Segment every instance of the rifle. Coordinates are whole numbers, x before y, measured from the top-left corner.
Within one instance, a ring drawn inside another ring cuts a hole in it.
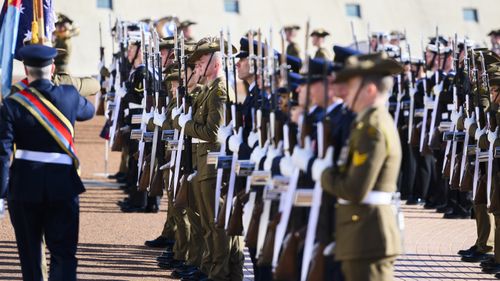
[[[476,93],[474,96],[475,110],[477,130],[482,130],[484,127],[484,114],[483,110],[480,105],[480,98],[479,98],[481,91],[481,84],[479,77],[479,73],[475,61],[475,53],[473,48],[471,51],[471,61],[473,69],[472,70],[476,85]],[[473,188],[473,199],[475,196],[479,181],[479,165],[480,161],[479,161],[481,149],[480,148],[478,139],[476,139],[476,143],[474,167]],[[488,207],[489,205],[489,197],[488,199]]]
[[[354,28],[354,24],[352,20],[350,23],[351,28],[351,32],[353,40],[354,43],[357,51],[359,51],[359,46],[357,38],[355,32]]]
[[[320,214],[322,195],[323,191],[322,190],[321,181],[316,181],[314,186],[312,199],[307,226],[302,263],[301,277],[300,281],[307,281],[310,264],[313,257],[314,244],[316,236],[317,226]],[[329,126],[326,120],[326,108],[323,116],[323,120],[317,124],[318,154],[318,158],[330,157],[326,155],[326,149],[329,141],[331,141],[329,132],[325,132]],[[328,103],[328,81],[327,74],[328,66],[325,62],[323,70],[324,96],[326,107]],[[322,259],[322,256],[318,257]]]
[[[153,87],[155,98],[155,102],[154,115],[160,115],[159,109],[164,113],[166,109],[159,104],[160,100],[159,96],[161,79],[161,61],[159,43],[159,38],[157,33],[154,29],[153,33],[154,51],[152,58],[153,58]],[[149,179],[150,186],[149,184],[148,190],[150,190],[152,181],[155,164],[155,160],[157,149],[158,142],[159,138],[159,130],[162,124],[155,124],[154,129],[152,143],[151,157]]]
[[[494,134],[494,138],[492,138],[493,141],[490,140],[488,153],[487,172],[487,184],[486,188],[487,192],[487,206],[489,207],[491,203],[490,194],[491,196],[491,188],[493,173],[492,169],[493,169],[494,148],[495,142],[497,135],[494,127],[491,123],[490,115],[485,111],[487,123],[486,125],[489,129],[490,133]],[[490,97],[490,89],[488,73],[486,69],[484,57],[483,53],[481,51],[480,55],[482,72],[482,85],[485,90],[486,88],[486,96]],[[480,91],[478,91],[478,99],[479,97]],[[489,101],[490,106],[492,101]],[[479,140],[477,140],[477,141],[479,145]]]
[[[428,115],[428,110],[429,106],[428,105],[430,97],[428,95],[427,78],[428,80],[427,73],[427,63],[428,62],[424,61],[423,68],[425,75],[424,79],[422,80],[423,92],[423,99],[424,109],[422,125],[420,133],[420,140],[419,149],[420,153],[422,153],[424,149],[424,145],[425,141],[426,131]],[[421,41],[421,45],[423,52],[423,57],[425,61],[426,53],[426,52],[423,46],[423,38]]]
[[[185,48],[184,35],[182,30],[178,38],[178,42],[176,50],[177,56],[176,55],[178,65],[179,77],[179,86],[177,90],[177,101],[179,105],[179,100],[182,100],[183,110],[186,114],[187,112],[188,106],[185,99],[186,94],[186,79],[181,78],[185,70]],[[181,168],[182,153],[184,146],[185,136],[185,132],[183,127],[180,132],[178,140],[176,156],[175,161],[175,166],[173,182],[174,188],[173,187],[174,195],[174,203],[177,192],[177,188],[179,184],[179,176]]]
[[[437,72],[436,70],[434,74],[435,76],[435,82],[434,86],[432,90],[435,96],[434,100],[432,113],[431,117],[431,121],[429,133],[428,143],[426,144],[430,146],[435,132],[435,127],[437,115],[440,96],[441,91],[442,93],[443,87],[443,81],[439,83],[441,66],[439,58],[440,52],[440,43],[439,36],[438,27],[436,27],[436,37],[437,51],[438,63],[438,67]]]
[[[467,118],[473,118],[474,114],[471,106],[470,105],[470,88],[469,67],[468,48],[466,43],[464,41],[464,65],[463,74],[464,78],[463,85],[463,89],[465,97],[465,114]],[[462,152],[461,166],[459,184],[461,187],[463,181],[466,164],[467,154],[470,137],[466,134],[464,141]]]
[[[137,167],[138,171],[137,185],[139,185],[139,181],[141,176],[141,172],[143,167],[144,154],[145,150],[145,141],[146,125],[149,120],[153,117],[152,104],[152,97],[151,80],[151,76],[149,70],[149,56],[151,49],[151,44],[146,45],[146,39],[150,40],[149,35],[147,39],[143,26],[141,26],[141,45],[143,49],[143,56],[145,67],[145,72],[143,84],[144,86],[144,94],[142,102],[143,106],[143,111],[140,126],[140,130],[141,134],[139,142],[138,150],[139,154]]]
[[[219,209],[221,193],[223,176],[223,166],[217,166],[217,174],[216,181],[215,194],[214,201],[215,199],[214,221],[219,224]],[[222,61],[226,76],[226,88],[228,94],[229,92],[229,82],[227,70],[228,70],[227,66],[227,62],[225,50],[224,37],[224,32],[222,28],[220,31],[219,45],[220,43],[220,53],[222,57]],[[219,158],[226,155],[226,143],[222,143],[219,154]],[[226,110],[228,105],[224,104],[223,109],[223,120],[224,118],[223,124],[227,126],[227,114]],[[224,226],[225,224],[225,218],[224,220]]]
[[[102,32],[101,23],[99,23],[99,41],[100,45],[99,50],[99,70],[97,78],[99,82],[101,87],[100,91],[96,94],[95,99],[96,116],[97,115],[104,115],[104,100],[106,96],[106,89],[104,83],[106,79],[106,75],[103,75],[103,71],[105,68],[105,54],[104,52],[105,50],[102,43]]]
[[[411,51],[409,43],[407,43],[407,48],[409,56],[410,64],[410,70],[408,73],[408,84],[409,88],[408,89],[410,100],[409,118],[408,121],[408,144],[411,144],[412,135],[413,131],[414,116],[415,102],[414,96],[417,91],[415,83],[413,74],[411,68]]]
[[[230,215],[232,208],[236,176],[235,170],[238,159],[238,153],[233,152],[231,162],[229,179],[228,192],[226,197],[225,224],[224,226],[227,231],[229,224]],[[236,112],[237,98],[237,79],[236,70],[235,66],[234,57],[232,51],[231,33],[228,28],[227,33],[228,55],[228,68],[232,68],[235,86],[235,102],[233,103],[229,102],[231,110],[232,119],[233,127],[236,133],[238,133],[238,125]],[[241,220],[241,215],[233,214],[235,219]],[[229,88],[227,88],[227,93],[229,97]],[[253,41],[248,43],[253,45]],[[225,76],[230,76],[227,72]]]

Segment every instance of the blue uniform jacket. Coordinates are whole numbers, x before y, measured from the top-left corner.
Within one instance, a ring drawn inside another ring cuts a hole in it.
[[[83,184],[74,166],[30,161],[19,159],[14,159],[10,167],[10,161],[15,143],[17,149],[45,152],[65,153],[41,124],[24,107],[14,100],[7,98],[0,110],[0,198],[8,198],[12,200],[31,202],[50,202],[70,199],[85,191]],[[74,125],[75,121],[84,121],[92,118],[94,114],[94,106],[83,98],[73,86],[66,85],[56,86],[48,80],[37,80],[28,85],[35,88],[66,116],[69,121]]]

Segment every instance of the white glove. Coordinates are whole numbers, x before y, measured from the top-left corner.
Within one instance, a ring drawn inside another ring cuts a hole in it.
[[[452,110],[450,120],[451,118],[451,121],[455,124],[457,124],[458,120],[461,116],[461,112],[459,111]]]
[[[464,121],[464,126],[467,131],[469,131],[472,124],[476,123],[475,115],[476,114],[472,113],[472,116],[468,118],[467,117]]]
[[[235,135],[230,136],[229,139],[228,144],[230,152],[231,151],[234,153],[238,153],[240,145],[243,143],[243,129],[244,128],[240,127],[237,134]]]
[[[252,149],[259,140],[259,135],[258,131],[251,131],[249,134],[247,141],[248,146]]]
[[[331,146],[327,149],[325,157],[322,159],[316,159],[313,164],[312,167],[312,179],[315,181],[320,181],[321,179],[322,174],[324,170],[332,166],[333,164],[333,156],[334,148]]]
[[[277,157],[282,155],[283,147],[283,141],[280,141],[276,147],[270,147],[270,149],[268,151],[266,159],[264,162],[264,166],[263,167],[265,171],[271,171],[273,160]]]
[[[443,80],[442,82],[438,84],[433,87],[433,92],[435,95],[439,95],[442,92],[443,88]]]
[[[496,139],[498,135],[499,130],[498,125],[496,129],[494,132],[489,131],[488,134],[488,141],[493,144]]]
[[[484,135],[486,132],[486,128],[484,128],[480,130],[478,128],[475,132],[475,136],[474,136],[476,141],[478,141],[482,135]]]
[[[166,108],[164,107],[163,106],[160,113],[157,108],[156,111],[155,109],[153,123],[157,126],[161,127],[166,119]]]
[[[295,166],[293,165],[292,158],[289,156],[284,156],[280,161],[280,173],[284,176],[288,176],[289,178],[292,174]]]
[[[259,146],[255,147],[251,154],[250,159],[255,165],[259,165],[259,164],[261,160],[266,154],[269,146],[269,142],[267,140],[266,142],[262,148]]]
[[[305,172],[307,171],[307,167],[310,160],[314,155],[312,148],[312,142],[309,136],[306,136],[304,144],[304,148],[300,148],[299,146],[295,146],[294,151],[293,149],[292,160],[293,164],[301,170]]]
[[[191,120],[192,120],[192,108],[190,107],[187,114],[181,114],[178,121],[180,127],[184,127],[187,122]]]
[[[197,174],[197,170],[196,170],[188,176],[187,179],[188,182],[192,182],[192,181]]]
[[[172,167],[172,166],[170,161],[160,167],[159,170],[164,171],[162,170],[169,169]]]
[[[177,116],[181,114],[182,110],[182,106],[178,107],[174,107],[172,110],[171,115],[171,120],[174,120]]]
[[[219,143],[221,144],[225,144],[227,140],[227,138],[231,136],[232,135],[232,131],[233,127],[231,122],[229,125],[225,126],[220,126],[217,133],[217,138]]]
[[[144,110],[144,111],[142,115],[142,123],[147,124],[150,122],[148,121],[154,117],[154,109],[152,106],[151,109],[149,113]]]

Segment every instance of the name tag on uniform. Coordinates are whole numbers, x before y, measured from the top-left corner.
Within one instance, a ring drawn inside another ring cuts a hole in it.
[[[448,112],[444,112],[441,114],[441,118],[444,119],[449,119],[449,113]]]
[[[131,130],[130,139],[133,140],[139,140],[143,137],[142,136],[143,133],[141,129],[133,129]]]
[[[237,176],[244,176],[246,177],[251,175],[254,170],[256,164],[249,160],[238,160],[235,168]]]
[[[219,169],[225,169],[223,170],[231,169],[232,160],[232,156],[230,155],[219,155],[217,159],[216,168]]]
[[[260,186],[264,186],[268,184],[270,182],[271,178],[271,173],[267,171],[255,171],[252,173],[251,180],[251,184],[253,185]]]
[[[454,104],[447,104],[447,110],[450,111],[454,110],[455,107]]]
[[[313,196],[314,189],[297,189],[295,193],[294,202],[294,206],[301,207],[308,207],[312,206]]]
[[[164,141],[170,141],[174,140],[174,130],[164,130],[162,131],[161,140]]]
[[[207,155],[207,165],[216,165],[217,163],[218,158],[220,154],[220,152],[209,152]]]
[[[141,124],[142,120],[142,114],[135,114],[131,116],[131,124]]]
[[[176,140],[171,140],[166,143],[166,150],[169,151],[177,151],[178,143],[178,141]]]
[[[154,136],[154,132],[144,132],[142,136],[143,137],[143,141],[147,143],[150,142],[152,142]]]
[[[272,178],[273,185],[275,190],[282,192],[284,192],[288,189],[290,181],[290,178],[286,176],[278,175]]]
[[[404,110],[403,115],[403,116],[408,117],[410,113],[409,110]]]

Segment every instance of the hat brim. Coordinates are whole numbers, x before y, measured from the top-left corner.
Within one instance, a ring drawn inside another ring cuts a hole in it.
[[[335,82],[338,83],[345,82],[355,77],[375,75],[376,76],[388,76],[400,73],[403,71],[403,67],[400,64],[393,60],[384,60],[379,63],[371,66],[370,68],[370,63],[367,63],[364,65],[353,68],[345,68],[336,74]]]
[[[198,50],[197,48],[189,58],[187,62],[192,64],[197,62],[199,59],[205,55],[211,54],[216,52],[220,51],[220,48],[199,48]],[[231,45],[233,54],[239,53],[236,47]],[[227,55],[227,48],[225,48],[226,52]]]

